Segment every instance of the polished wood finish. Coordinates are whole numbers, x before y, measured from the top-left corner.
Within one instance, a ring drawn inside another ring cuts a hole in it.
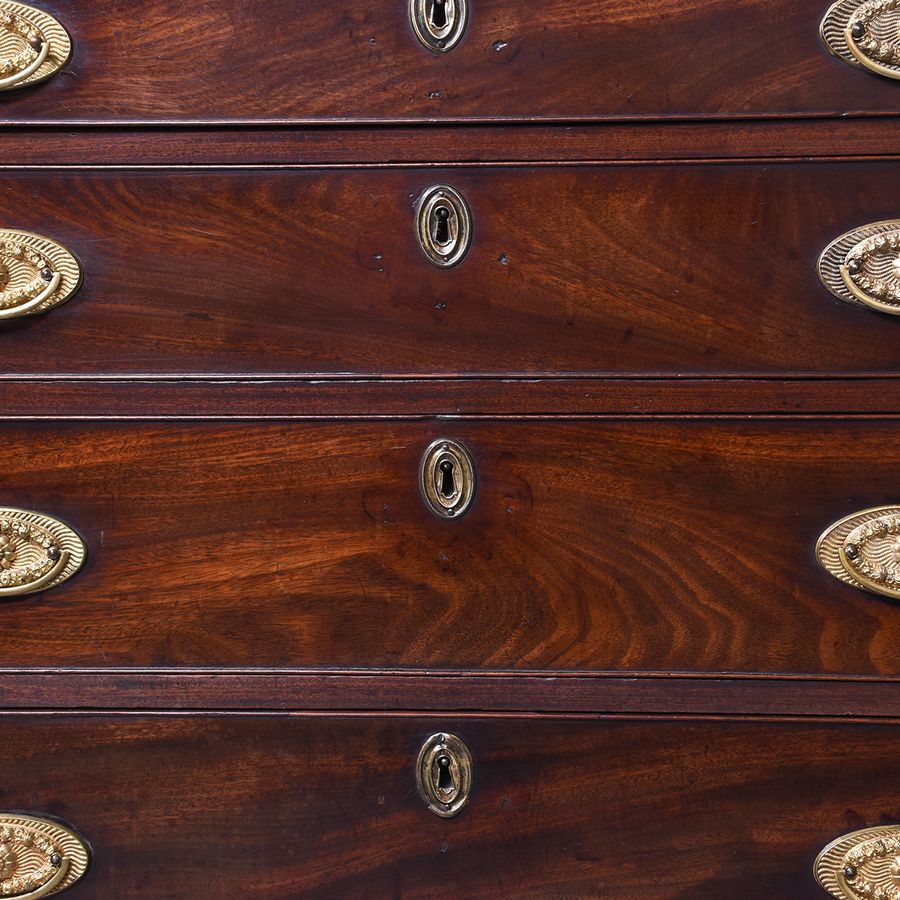
[[[900,378],[892,376],[777,378],[548,378],[538,379],[488,378],[422,379],[276,378],[245,379],[154,377],[139,381],[86,376],[81,378],[21,378],[0,376],[0,420],[162,419],[194,420],[200,418],[251,420],[349,417],[375,419],[445,416],[539,417],[590,416],[727,416],[751,414],[772,416],[838,414],[893,415],[900,407]]]
[[[335,7],[333,0],[266,0],[227,0],[187,5],[168,0],[41,0],[41,6],[64,23],[74,37],[75,53],[65,72],[43,86],[3,98],[3,118],[9,123],[244,122],[413,121],[685,117],[814,116],[897,112],[897,87],[891,81],[862,73],[831,57],[817,34],[827,4],[817,0],[703,0],[669,0],[665,3],[478,0],[464,42],[447,55],[429,53],[415,42],[408,20],[406,3],[389,0]]]
[[[900,751],[900,726],[856,723],[495,719],[458,717],[313,718],[274,716],[6,716],[0,718],[6,772],[2,792],[3,806],[55,814],[76,825],[93,844],[94,865],[72,897],[100,898],[327,897],[603,897],[612,900],[665,900],[710,897],[738,900],[818,900],[821,894],[810,873],[814,856],[829,840],[855,828],[899,820],[900,779],[891,763]],[[457,819],[443,821],[427,811],[414,790],[414,761],[422,741],[438,730],[460,734],[474,755],[472,802]]]
[[[900,466],[892,455],[897,419],[747,421],[657,420],[535,420],[484,422],[460,420],[449,422],[147,423],[9,424],[2,429],[5,462],[0,478],[3,503],[53,514],[80,530],[91,551],[83,573],[63,588],[0,606],[6,665],[172,666],[205,665],[667,670],[885,674],[900,673],[900,617],[894,603],[856,591],[828,576],[813,560],[814,542],[824,528],[850,512],[896,500]],[[473,455],[480,482],[473,509],[459,522],[441,521],[429,514],[419,496],[418,461],[433,438],[460,439]]]
[[[701,374],[884,373],[900,370],[899,322],[836,300],[818,282],[814,260],[830,241],[851,228],[900,214],[900,168],[889,162],[628,167],[387,169],[60,172],[7,170],[0,182],[0,202],[15,213],[15,227],[51,236],[81,259],[86,284],[72,302],[46,316],[15,320],[0,328],[4,370],[11,374],[178,374],[182,373],[399,375],[628,373]],[[415,240],[412,205],[423,189],[447,181],[461,191],[471,206],[475,238],[466,260],[449,271],[428,263]]]
[[[607,714],[674,716],[839,717],[844,720],[900,718],[900,676],[705,675],[680,672],[537,672],[481,670],[343,669],[292,670],[268,668],[166,669],[88,668],[31,669],[0,669],[0,710],[88,711],[171,710],[185,713],[199,710],[325,713],[387,713],[566,715]]]
[[[501,125],[451,124],[386,125],[376,128],[342,125],[326,127],[143,127],[52,129],[45,127],[9,127],[2,133],[3,166],[116,166],[281,165],[286,166],[364,164],[530,163],[560,165],[604,160],[634,163],[665,160],[896,157],[900,148],[900,123],[896,117],[827,119],[814,122],[798,119],[726,122],[685,122],[679,121],[553,125],[505,123]]]

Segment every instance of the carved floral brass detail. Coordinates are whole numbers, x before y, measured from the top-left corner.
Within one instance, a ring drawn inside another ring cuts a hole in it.
[[[833,576],[854,587],[900,600],[900,507],[886,506],[866,510],[847,517],[832,525],[819,539],[816,550],[819,563]]]
[[[82,282],[82,270],[76,259],[63,247],[50,239],[26,232],[0,228],[0,320],[20,317],[45,312],[64,303],[76,293]]]
[[[86,545],[72,529],[57,519],[29,511],[0,507],[0,599],[31,594],[51,588],[63,583],[76,574],[83,564],[86,556]]]
[[[74,885],[87,871],[90,861],[90,853],[87,844],[72,830],[58,822],[18,813],[0,813],[0,897],[15,900],[35,900],[56,894]]]
[[[821,255],[818,265],[819,277],[827,289],[838,298],[847,302],[894,315],[900,315],[900,220],[889,220],[868,225],[845,234],[831,243]]]
[[[900,900],[900,826],[887,826],[862,830],[843,836],[827,846],[818,856],[814,869],[815,876],[819,884],[838,900]]]
[[[50,78],[63,68],[69,60],[72,49],[71,39],[63,26],[49,14],[32,6],[12,0],[0,0],[0,91],[7,91],[33,85]]]

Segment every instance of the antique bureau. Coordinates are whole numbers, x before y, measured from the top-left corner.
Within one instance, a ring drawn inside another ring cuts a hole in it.
[[[898,900],[900,896],[900,319],[900,1],[714,0],[380,0],[344,4],[328,0],[34,0],[35,6],[0,0],[0,647],[0,897],[163,898],[563,897],[620,900]]]

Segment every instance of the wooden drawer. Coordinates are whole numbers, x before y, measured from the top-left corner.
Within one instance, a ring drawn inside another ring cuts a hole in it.
[[[813,860],[824,845],[847,832],[898,820],[900,730],[896,725],[770,721],[662,721],[438,717],[316,718],[254,715],[6,716],[0,722],[4,750],[3,807],[59,816],[75,827],[93,846],[93,864],[84,879],[65,897],[118,898],[369,897],[603,897],[612,900],[665,900],[710,897],[740,900],[819,900],[825,896],[812,877]],[[419,747],[435,731],[461,736],[473,755],[470,804],[454,819],[442,819],[427,810],[417,793],[414,775]]]
[[[338,373],[454,375],[460,373],[867,373],[900,371],[898,321],[836,299],[819,283],[816,258],[832,240],[852,229],[900,215],[900,167],[891,162],[504,168],[161,171],[5,171],[0,182],[0,201],[15,214],[6,225],[50,237],[74,253],[84,268],[84,285],[70,302],[45,314],[0,323],[1,369],[12,374]],[[457,188],[470,207],[473,241],[463,261],[448,270],[429,263],[416,241],[414,201],[427,189],[442,182]]]
[[[703,0],[674,0],[665,4],[555,1],[528,4],[507,0],[470,0],[471,20],[460,44],[449,53],[431,53],[416,42],[405,3],[389,0],[336,7],[331,0],[270,0],[264,3],[241,0],[186,5],[167,0],[34,0],[34,4],[56,16],[72,35],[75,51],[65,72],[37,88],[3,98],[4,118],[10,122],[253,122],[390,121],[698,116],[839,115],[861,112],[894,113],[897,107],[896,85],[833,58],[819,39],[819,27],[828,0]]]
[[[577,420],[222,423],[6,423],[0,504],[54,515],[81,533],[90,553],[84,570],[59,588],[0,604],[6,666],[339,666],[840,673],[900,673],[900,616],[895,602],[850,588],[825,572],[814,559],[818,534],[843,516],[897,500],[900,464],[892,453],[897,420]],[[478,484],[470,511],[453,522],[428,512],[420,494],[420,460],[431,441],[445,436],[462,442],[473,458]]]

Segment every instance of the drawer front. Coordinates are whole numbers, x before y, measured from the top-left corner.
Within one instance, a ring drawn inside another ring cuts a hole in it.
[[[811,872],[817,853],[833,839],[859,828],[898,821],[900,782],[893,763],[900,749],[897,725],[788,723],[784,722],[571,720],[387,717],[374,719],[243,716],[6,716],[0,722],[4,756],[3,805],[60,817],[78,829],[93,847],[92,867],[69,895],[74,898],[413,897],[601,897],[622,900],[723,897],[739,900],[820,900],[825,896]],[[473,782],[468,806],[453,820],[429,812],[415,789],[416,757],[423,742],[436,731],[457,734],[471,751]]]
[[[5,666],[81,665],[340,666],[841,673],[900,673],[900,617],[895,601],[845,585],[818,565],[814,552],[819,534],[846,515],[897,500],[900,466],[893,452],[898,422],[829,419],[821,421],[562,420],[328,423],[107,423],[4,425],[0,504],[53,516],[80,534],[88,550],[83,569],[57,588],[0,602]],[[420,465],[426,449],[439,438],[452,438],[469,452],[477,481],[470,508],[456,519],[431,512],[422,496]]]
[[[551,1],[527,4],[508,0],[469,0],[468,24],[460,42],[449,52],[430,52],[417,41],[404,0],[335,6],[331,0],[270,0],[266,3],[238,0],[186,5],[167,0],[31,0],[58,19],[71,35],[75,50],[64,72],[37,88],[4,97],[4,117],[11,122],[151,122],[196,121],[309,122],[332,120],[382,120],[727,116],[896,111],[897,95],[892,79],[871,74],[832,57],[818,35],[828,0],[672,0],[666,4]]]
[[[3,371],[14,374],[275,373],[439,374],[478,373],[688,373],[895,372],[900,370],[900,320],[835,298],[818,279],[816,259],[832,241],[851,230],[900,215],[900,166],[885,162],[758,165],[584,166],[534,169],[500,168],[110,172],[5,172],[0,187],[9,227],[49,237],[79,260],[84,284],[70,301],[43,314],[0,320]],[[470,216],[468,251],[450,268],[423,254],[417,235],[416,202],[431,186],[455,187]]]

